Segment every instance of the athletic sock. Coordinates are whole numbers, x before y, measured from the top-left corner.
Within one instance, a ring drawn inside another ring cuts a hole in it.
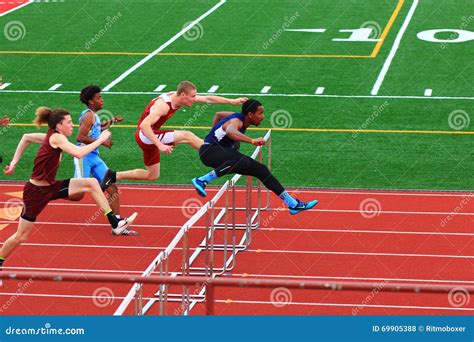
[[[293,198],[287,191],[282,192],[279,196],[285,203],[288,207],[293,208],[298,204],[298,201]]]
[[[105,215],[109,221],[110,225],[111,223],[112,228],[116,228],[117,227],[120,220],[117,217],[113,212],[111,209],[110,211],[105,214]]]
[[[205,175],[198,178],[199,180],[204,181],[208,183],[209,183],[215,179],[219,178],[218,177],[216,172],[214,171],[216,170],[212,170],[212,171]]]

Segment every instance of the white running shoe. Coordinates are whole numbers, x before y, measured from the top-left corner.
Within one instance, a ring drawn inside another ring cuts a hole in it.
[[[119,222],[116,228],[112,229],[112,233],[115,235],[121,235],[133,222],[136,218],[138,214],[139,213],[135,212],[127,218],[125,218],[120,221]]]

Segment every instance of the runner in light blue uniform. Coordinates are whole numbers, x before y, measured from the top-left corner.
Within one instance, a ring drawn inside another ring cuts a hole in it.
[[[97,179],[100,184],[108,168],[104,161],[100,157],[99,147],[81,159],[74,158],[75,171],[74,178],[87,178],[92,177]],[[94,115],[95,119],[87,135],[90,139],[91,138],[95,140],[100,136],[102,130],[99,116],[90,109],[88,108],[81,112],[79,120],[79,126],[81,126],[83,117],[85,113],[90,112]],[[81,142],[77,146],[82,146],[87,144]]]
[[[97,140],[100,135],[102,130],[106,129],[115,122],[119,122],[124,119],[119,116],[111,117],[109,121],[102,122],[97,112],[103,109],[104,102],[101,93],[101,89],[96,85],[89,85],[81,90],[80,101],[89,107],[81,112],[79,120],[79,132],[77,136],[78,146],[90,144]],[[80,159],[74,159],[75,171],[74,178],[87,178],[91,177],[95,178],[101,183],[108,169],[107,165],[100,157],[99,148],[95,148],[92,152]],[[104,190],[108,195],[108,199],[111,207],[115,214],[119,214],[120,210],[119,195],[119,191],[117,186],[114,184]],[[122,235],[138,235],[136,231],[127,229],[123,231]],[[108,148],[112,147],[113,143],[110,139],[101,144]]]

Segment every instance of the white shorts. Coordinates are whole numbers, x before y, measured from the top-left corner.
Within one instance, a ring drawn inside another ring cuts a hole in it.
[[[164,144],[174,144],[175,139],[174,138],[174,132],[172,131],[165,131],[158,134],[155,134],[158,140]],[[142,143],[148,145],[153,145],[153,141],[149,140],[143,133],[141,129],[139,132],[139,137]]]

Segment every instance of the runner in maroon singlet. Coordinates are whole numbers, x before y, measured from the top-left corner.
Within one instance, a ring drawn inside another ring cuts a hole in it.
[[[121,218],[114,215],[96,179],[92,178],[80,178],[61,180],[56,180],[56,174],[60,164],[62,151],[80,159],[99,146],[111,136],[110,131],[103,131],[99,138],[91,144],[79,147],[68,141],[73,131],[73,123],[69,112],[64,109],[58,109],[52,110],[45,107],[37,108],[35,123],[39,126],[46,124],[50,127],[45,137],[43,133],[25,134],[19,143],[12,161],[5,169],[5,174],[9,175],[14,173],[16,166],[24,151],[30,143],[37,143],[42,144],[36,155],[32,176],[25,185],[23,193],[24,208],[21,214],[17,231],[7,239],[0,250],[0,269],[7,256],[22,243],[26,241],[33,227],[37,217],[47,205],[51,201],[62,198],[66,199],[70,196],[75,196],[87,192],[91,193],[94,200],[106,216],[110,223],[114,234],[118,235],[132,223],[138,214],[134,213],[128,218]]]

